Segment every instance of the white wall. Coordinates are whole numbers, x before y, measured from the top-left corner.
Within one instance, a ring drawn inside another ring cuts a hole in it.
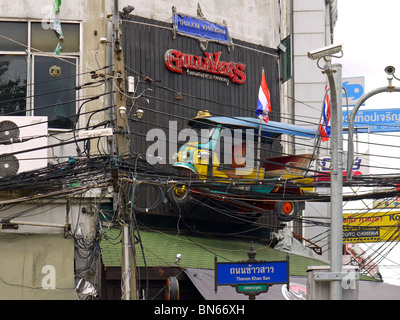
[[[318,117],[321,110],[324,93],[324,89],[326,82],[326,78],[316,66],[316,61],[312,61],[307,57],[307,53],[312,50],[328,45],[327,40],[325,24],[326,14],[325,0],[312,0],[306,1],[298,0],[294,0],[293,17],[294,28],[293,41],[294,69],[294,85],[295,99],[304,103],[295,102],[295,110],[296,116],[315,118]]]
[[[54,6],[54,0],[38,0],[34,1],[26,0],[17,0],[13,1],[5,0],[0,0],[0,18],[33,19],[38,19],[40,20],[47,17],[50,13],[48,9]],[[84,10],[81,10],[85,1],[81,0],[75,0],[73,1],[62,1],[62,9],[63,19],[72,20],[83,20],[84,16]]]
[[[175,6],[178,12],[193,16],[197,16],[197,5],[200,4],[203,13],[206,19],[216,23],[223,23],[224,19],[227,23],[231,37],[245,41],[275,48],[277,47],[280,41],[279,32],[281,21],[287,21],[280,18],[285,16],[279,6],[279,2],[274,0],[220,0],[216,1],[204,0],[181,0],[177,1],[157,0],[140,0],[136,1],[126,0],[119,0],[120,9],[128,5],[133,5],[136,9],[131,13],[144,17],[164,21],[168,21],[172,22],[172,6]]]
[[[331,44],[329,8],[325,0],[293,0],[293,26],[294,30],[293,39],[294,69],[294,95],[297,102],[295,102],[295,117],[298,121],[297,124],[303,125],[302,120],[310,121],[317,125],[321,113],[327,80],[326,77],[317,66],[316,62],[309,59],[307,55],[309,51],[323,47]],[[304,238],[313,240],[323,247],[323,257],[328,259],[328,245],[327,228],[307,225],[303,225],[303,234]],[[304,217],[321,222],[329,222],[329,203],[323,203],[307,202]],[[322,150],[329,153],[329,142],[324,142]],[[305,149],[302,147],[296,152],[301,153],[313,151],[310,149]],[[316,192],[325,193],[329,193],[329,189],[320,189]]]

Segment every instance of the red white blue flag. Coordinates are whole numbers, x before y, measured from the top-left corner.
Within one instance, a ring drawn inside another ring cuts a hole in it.
[[[327,85],[325,88],[326,95],[325,93],[325,98],[323,111],[322,116],[322,123],[319,128],[319,133],[321,137],[322,142],[328,141],[331,134],[330,119],[331,121],[331,106],[329,96],[327,92]]]
[[[258,117],[266,122],[270,121],[269,120],[269,114],[272,110],[271,107],[270,98],[270,94],[265,76],[264,69],[262,72],[262,76],[261,83],[259,91],[256,113]]]

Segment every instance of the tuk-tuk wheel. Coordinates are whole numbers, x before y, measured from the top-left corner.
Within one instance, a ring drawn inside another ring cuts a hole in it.
[[[283,221],[291,221],[297,216],[299,211],[299,207],[297,202],[291,202],[289,201],[285,202],[281,201],[277,201],[274,205],[274,210],[278,215],[279,219]]]
[[[186,186],[184,185],[180,186],[174,187],[172,191],[175,198],[178,199],[182,200],[183,199],[186,197],[187,197],[188,191]]]
[[[182,210],[189,210],[192,205],[191,197],[189,188],[187,186],[183,185],[178,185],[168,189],[166,194],[167,198],[171,203],[173,205],[180,208]]]

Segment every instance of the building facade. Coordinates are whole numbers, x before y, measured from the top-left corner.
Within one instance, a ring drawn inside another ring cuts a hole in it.
[[[98,245],[117,213],[120,200],[111,175],[122,168],[107,129],[120,130],[116,126],[115,93],[119,79],[114,72],[115,32],[113,25],[114,0],[64,2],[58,7],[57,1],[41,0],[33,3],[22,1],[0,1],[0,122],[17,124],[21,141],[10,143],[10,132],[17,132],[14,127],[6,127],[0,153],[17,157],[3,159],[6,172],[2,173],[0,250],[10,258],[1,261],[2,277],[0,297],[34,299],[75,298],[87,282],[100,291],[100,250]],[[331,44],[337,9],[336,1],[318,0],[304,2],[300,0],[236,1],[121,1],[119,6],[126,81],[132,79],[132,92],[128,88],[125,95],[129,126],[130,154],[145,156],[152,141],[146,141],[149,131],[157,128],[167,131],[173,125],[176,131],[184,129],[188,120],[194,118],[199,110],[208,110],[212,115],[254,117],[263,68],[271,95],[271,120],[302,125],[316,125],[315,114],[321,112],[325,78],[307,57],[307,51]],[[227,37],[221,40],[198,41],[198,36],[183,34],[174,23],[175,14],[207,20],[213,26],[225,28]],[[195,222],[200,229],[217,226],[212,232],[219,232],[227,221],[225,217],[217,217],[204,208],[188,214],[186,222]],[[159,221],[176,226],[181,217],[164,199],[153,214],[141,213],[142,223]],[[283,138],[266,152],[272,155],[309,152],[309,146]],[[157,196],[154,190],[143,190],[137,199],[139,207],[146,208]],[[160,165],[168,165],[175,150],[170,149]],[[218,61],[225,66],[223,70],[210,72],[213,64]],[[260,221],[276,228],[281,222],[269,219]],[[200,70],[190,59],[210,66]],[[91,136],[93,130],[105,130],[104,136]],[[26,258],[24,268],[15,269],[22,257]],[[132,179],[136,169],[134,161],[127,179]],[[7,283],[15,285],[11,295]]]

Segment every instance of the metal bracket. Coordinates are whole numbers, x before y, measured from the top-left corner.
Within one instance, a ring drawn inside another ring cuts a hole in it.
[[[313,272],[313,276],[315,281],[325,281],[338,280],[342,280],[346,278],[351,277],[356,280],[360,277],[358,272],[354,272],[352,275],[350,272]]]

